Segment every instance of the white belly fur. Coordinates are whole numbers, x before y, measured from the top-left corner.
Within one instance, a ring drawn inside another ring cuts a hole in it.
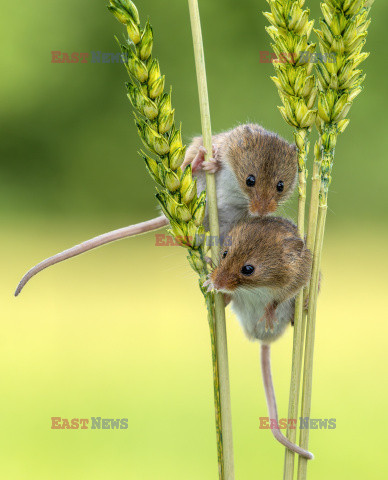
[[[233,293],[231,306],[237,317],[246,335],[252,340],[258,340],[266,344],[273,342],[283,334],[292,317],[294,308],[294,299],[290,299],[280,304],[276,310],[276,315],[277,321],[274,325],[274,331],[266,330],[265,321],[260,321],[264,314],[266,306],[274,300],[274,293],[267,288],[258,288],[256,289],[238,289]]]

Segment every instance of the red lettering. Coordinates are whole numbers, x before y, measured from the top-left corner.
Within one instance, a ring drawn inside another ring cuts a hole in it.
[[[278,423],[276,419],[270,419],[270,428],[273,429],[279,429],[279,427]]]
[[[62,58],[61,63],[71,63],[71,60],[68,53],[64,52],[62,55]]]
[[[268,51],[261,51],[260,54],[260,63],[270,63],[270,61],[268,57],[269,53]]]
[[[61,428],[64,429],[71,429],[71,427],[68,419],[63,419],[62,422],[62,424]]]
[[[279,420],[279,429],[286,429],[287,427],[287,419],[283,418]]]
[[[88,429],[88,428],[87,424],[89,423],[89,419],[85,419],[87,418],[83,419],[80,419],[81,429]]]
[[[174,238],[172,236],[168,235],[166,238],[166,246],[174,246]]]
[[[292,429],[296,429],[297,421],[297,419],[290,419],[288,420],[289,426],[289,428]]]
[[[60,425],[61,417],[51,417],[52,424],[51,425],[51,429],[60,429],[61,427]]]
[[[71,429],[78,429],[79,427],[79,419],[77,418],[73,418],[71,421]]]
[[[88,61],[89,53],[80,53],[81,63],[87,63]]]
[[[52,56],[51,63],[61,63],[61,61],[59,57],[59,56],[61,53],[61,51],[53,51],[51,52]]]
[[[155,246],[165,246],[165,241],[164,243],[165,235],[166,234],[155,234],[156,241]]]
[[[184,242],[184,238],[186,237],[178,235],[175,238],[174,246],[183,246]]]
[[[262,429],[268,429],[270,428],[269,423],[269,418],[267,417],[260,417],[259,420],[260,420],[260,424],[259,428]]]

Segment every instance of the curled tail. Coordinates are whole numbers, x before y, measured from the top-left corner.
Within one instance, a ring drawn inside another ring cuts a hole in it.
[[[90,250],[108,243],[128,237],[145,233],[159,229],[167,225],[168,221],[164,215],[151,220],[112,231],[93,238],[55,255],[46,259],[35,266],[24,275],[15,292],[15,296],[18,296],[25,285],[32,277],[41,271],[50,266],[73,257],[81,254]]]
[[[276,424],[278,424],[278,417],[276,401],[272,378],[270,362],[270,345],[261,344],[261,358],[262,374],[268,409],[270,420],[276,420]],[[271,427],[271,430],[276,440],[277,440],[290,450],[310,460],[314,458],[313,454],[303,449],[297,445],[291,442],[281,433],[280,429]]]

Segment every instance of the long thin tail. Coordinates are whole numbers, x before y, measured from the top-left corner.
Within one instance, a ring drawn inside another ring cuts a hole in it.
[[[266,395],[268,409],[270,420],[276,420],[276,426],[278,423],[278,417],[276,401],[272,378],[270,360],[270,345],[261,344],[261,361],[263,381]],[[278,428],[271,428],[271,430],[276,440],[277,440],[290,450],[300,455],[305,458],[310,459],[314,458],[313,454],[303,449],[297,445],[289,441],[281,432]]]
[[[105,244],[131,236],[142,234],[161,228],[167,225],[168,221],[164,215],[151,220],[112,231],[93,238],[64,251],[46,259],[35,266],[24,275],[15,292],[15,296],[18,296],[21,291],[28,281],[35,275],[46,268],[50,266],[78,255]]]

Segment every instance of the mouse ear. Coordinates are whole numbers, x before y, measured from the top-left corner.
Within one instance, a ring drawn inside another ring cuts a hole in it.
[[[286,239],[285,238],[284,245],[286,254],[297,256],[301,255],[305,247],[303,240],[298,237],[290,237]]]

